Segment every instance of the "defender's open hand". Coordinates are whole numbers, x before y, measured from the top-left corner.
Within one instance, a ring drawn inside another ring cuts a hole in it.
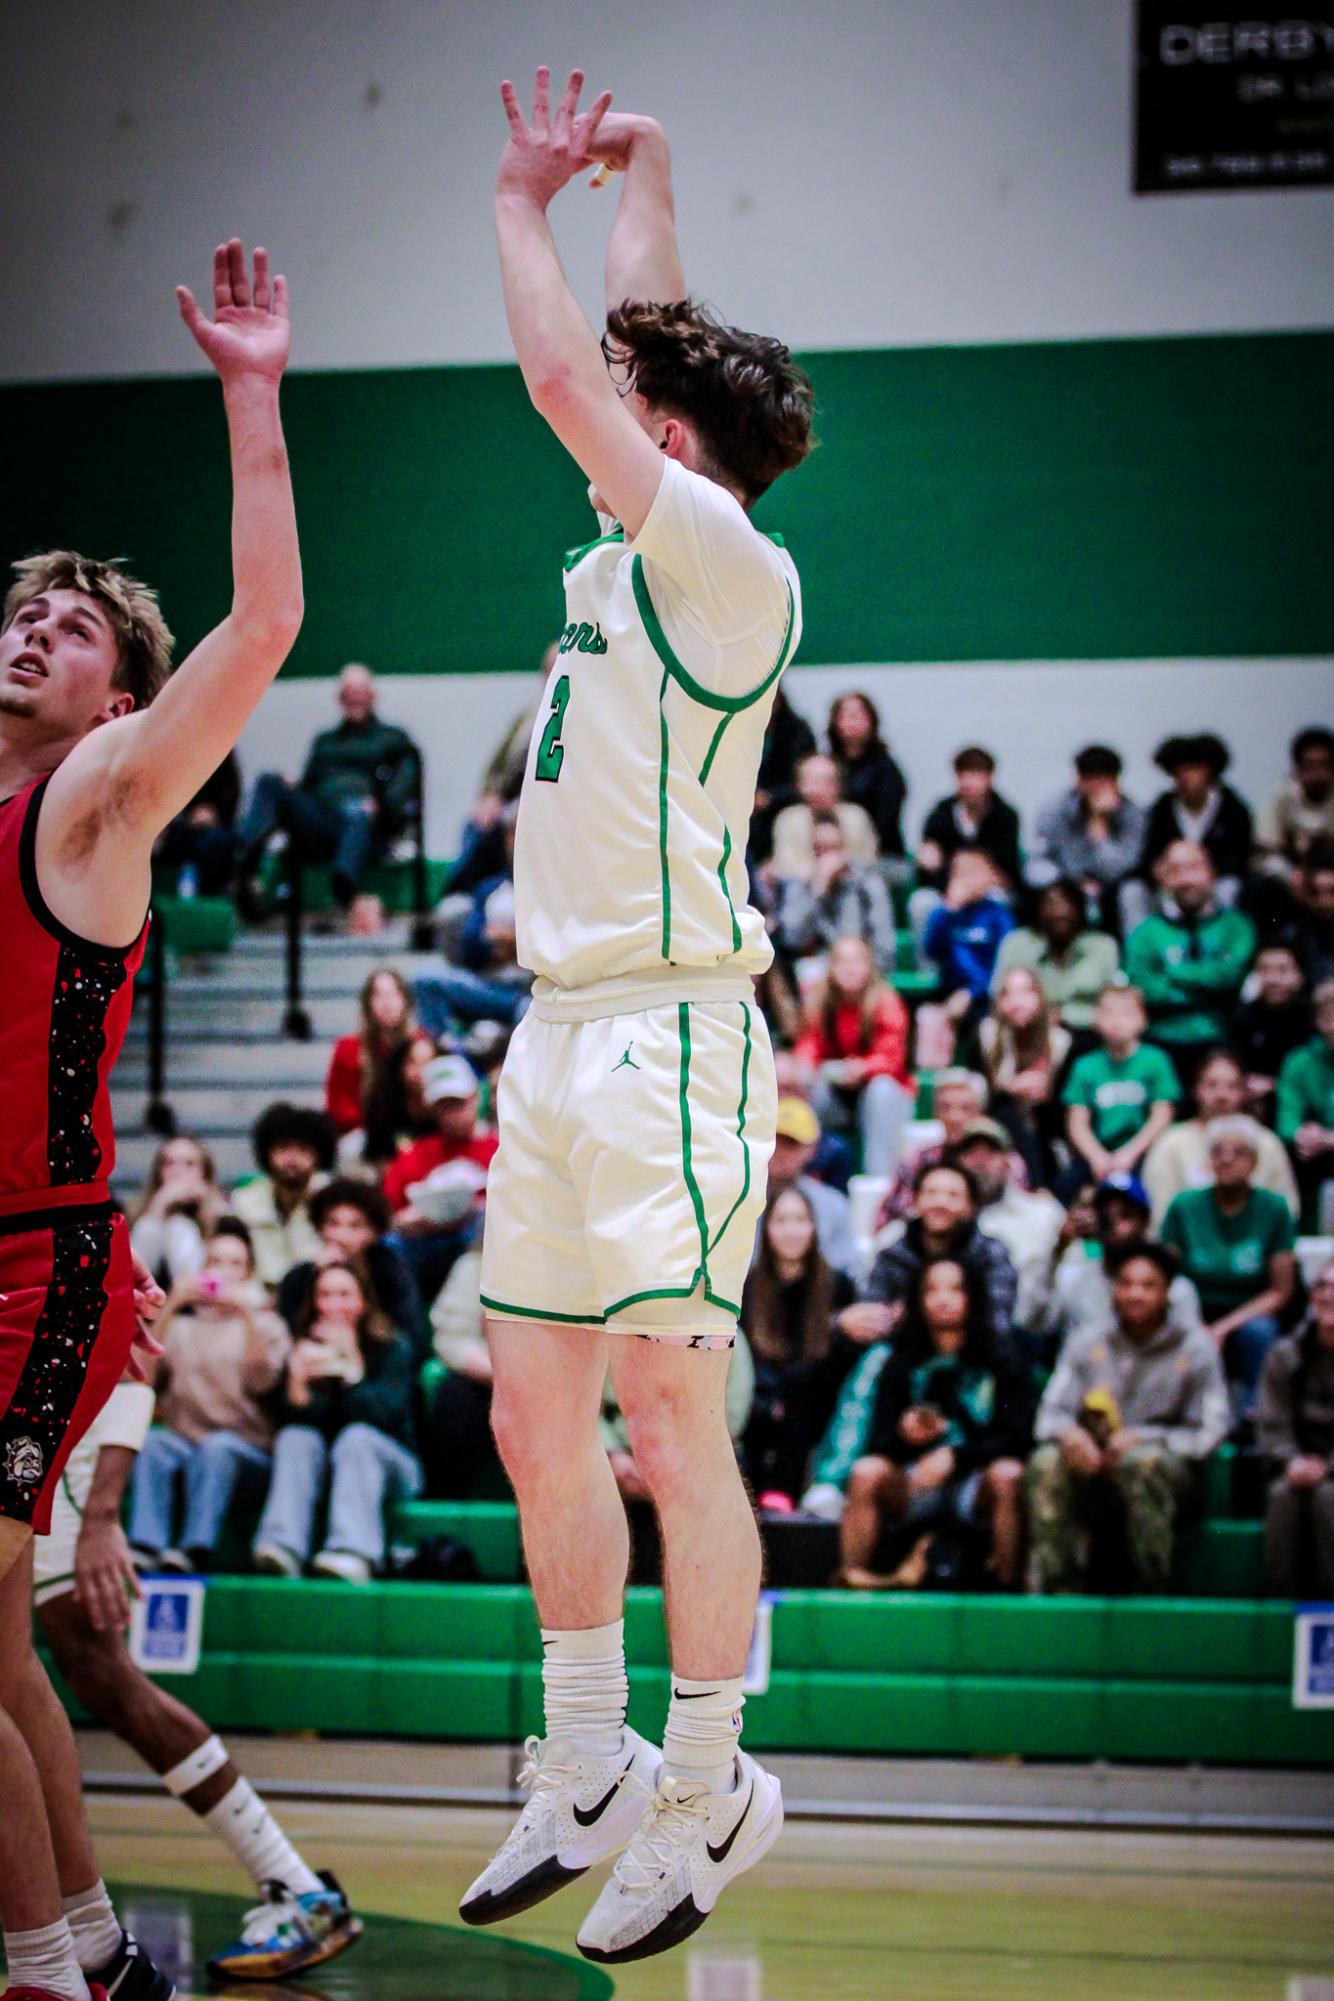
[[[247,374],[278,380],[291,354],[287,280],[280,274],[270,280],[267,250],[257,247],[253,259],[253,297],[242,243],[236,237],[215,249],[213,271],[214,319],[205,317],[188,286],[177,286],[177,300],[182,319],[224,382]]]
[[[598,164],[598,132],[612,99],[611,91],[603,91],[585,114],[578,111],[578,102],[585,78],[582,70],[573,70],[553,117],[550,108],[550,71],[544,64],[536,72],[531,122],[525,122],[513,83],[506,79],[501,86],[502,101],[510,124],[510,138],[498,168],[497,191],[525,194],[544,209],[554,197],[574,176]]]

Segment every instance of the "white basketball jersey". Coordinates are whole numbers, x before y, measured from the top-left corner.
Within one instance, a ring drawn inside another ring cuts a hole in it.
[[[609,981],[689,984],[692,975],[732,973],[742,980],[765,970],[773,957],[763,918],[749,903],[745,851],[764,739],[777,682],[800,637],[800,587],[795,567],[775,538],[761,536],[726,489],[668,460],[659,494],[634,544],[617,528],[566,557],[567,622],[530,743],[516,837],[515,868],[517,946],[520,963],[561,990],[582,989]]]

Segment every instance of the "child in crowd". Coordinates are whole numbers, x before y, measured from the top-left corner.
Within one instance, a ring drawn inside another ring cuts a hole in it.
[[[1078,1159],[1067,1195],[1088,1176],[1097,1183],[1114,1174],[1134,1171],[1157,1137],[1171,1124],[1181,1092],[1174,1066],[1164,1052],[1143,1040],[1148,1016],[1142,995],[1133,986],[1111,985],[1100,994],[1093,1023],[1101,1046],[1075,1061],[1065,1088],[1068,1139]]]
[[[930,916],[923,935],[922,952],[940,968],[945,1012],[955,1024],[976,1023],[985,1012],[1001,942],[1014,927],[1014,919],[996,863],[978,848],[960,848],[951,862],[944,901]]]

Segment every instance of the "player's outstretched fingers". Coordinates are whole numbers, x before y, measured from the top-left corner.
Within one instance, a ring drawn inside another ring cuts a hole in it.
[[[256,308],[267,311],[271,308],[271,296],[267,249],[257,245],[253,254],[253,297]]]
[[[534,87],[532,129],[545,135],[550,129],[550,71],[548,65],[540,65],[536,71]]]
[[[179,312],[182,319],[196,339],[201,339],[209,324],[201,310],[190,288],[184,285],[179,285],[175,288]]]
[[[285,321],[289,318],[289,297],[288,282],[285,276],[280,273],[273,277],[273,312],[276,317]]]
[[[511,80],[505,78],[500,85],[502,101],[511,129],[511,134],[516,143],[524,143],[527,138],[527,126],[518,102],[515,86]]]
[[[229,246],[225,242],[215,247],[213,269],[213,287],[215,312],[232,304]]]
[[[232,238],[228,243],[229,269],[233,304],[239,308],[247,308],[250,303],[250,291],[246,265],[244,248],[239,238]]]
[[[553,128],[554,135],[559,138],[568,138],[572,131],[576,116],[579,98],[584,82],[584,72],[576,67],[571,72],[558,106]]]
[[[596,146],[599,129],[612,102],[612,91],[603,90],[579,124],[576,133],[578,151],[583,155],[591,157]]]

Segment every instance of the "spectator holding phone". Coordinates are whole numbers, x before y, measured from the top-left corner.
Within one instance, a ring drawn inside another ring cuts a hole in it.
[[[155,1152],[146,1186],[130,1213],[132,1249],[142,1258],[158,1283],[168,1290],[178,1280],[199,1272],[205,1264],[207,1240],[228,1206],[211,1155],[199,1140],[183,1133],[163,1142]]]

